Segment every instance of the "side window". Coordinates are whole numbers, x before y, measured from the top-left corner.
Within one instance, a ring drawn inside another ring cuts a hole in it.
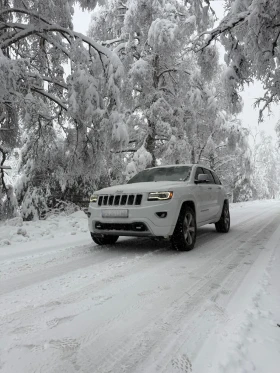
[[[208,175],[209,179],[209,183],[211,184],[215,184],[215,181],[210,170],[204,168],[204,173]]]
[[[211,171],[212,174],[216,184],[222,185],[221,184],[221,182],[218,177],[215,173],[216,172]]]
[[[195,175],[195,180],[199,179],[198,178],[199,173],[200,174],[204,174],[203,169],[201,167],[197,167]]]

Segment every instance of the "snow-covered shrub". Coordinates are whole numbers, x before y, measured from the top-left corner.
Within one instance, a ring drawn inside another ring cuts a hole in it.
[[[19,212],[17,199],[12,185],[8,184],[7,186],[6,184],[6,189],[7,189],[5,194],[0,192],[0,220],[4,220],[13,218],[19,215]]]
[[[21,214],[24,220],[30,221],[31,220],[38,220],[43,216],[45,215],[48,210],[47,201],[47,196],[45,195],[43,190],[36,187],[32,188],[29,188],[24,196],[21,206]]]
[[[115,111],[111,113],[110,120],[112,127],[112,144],[113,148],[117,150],[121,150],[125,148],[128,144],[129,140],[128,130],[124,119],[124,116]]]
[[[152,160],[152,157],[150,153],[146,150],[144,146],[141,146],[135,153],[133,157],[133,160],[137,169],[138,172],[143,170],[149,166]]]
[[[67,216],[72,214],[80,210],[80,207],[73,203],[68,201],[64,201],[57,199],[55,199],[44,216],[45,219],[49,218],[51,216],[56,215],[60,215],[62,214]]]
[[[132,161],[128,163],[126,168],[125,173],[126,181],[130,180],[131,178],[137,174],[137,169],[134,161]]]
[[[256,190],[254,186],[252,185],[251,181],[247,178],[242,178],[235,186],[235,187],[233,191],[233,202],[240,202],[249,201],[254,199],[255,192]]]

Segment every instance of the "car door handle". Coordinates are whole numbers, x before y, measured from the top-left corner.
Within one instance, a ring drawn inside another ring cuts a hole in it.
[[[209,190],[212,190],[212,187],[208,187]]]
[[[223,188],[219,187],[217,188],[220,190]]]

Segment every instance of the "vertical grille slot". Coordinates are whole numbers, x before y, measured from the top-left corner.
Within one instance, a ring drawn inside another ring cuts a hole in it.
[[[134,201],[134,195],[130,195],[128,196],[128,200],[127,204],[129,205],[133,205]]]
[[[108,201],[108,196],[104,196],[103,199],[103,205],[107,205]]]
[[[102,205],[103,197],[104,196],[100,196],[98,200],[98,205],[101,206]]]
[[[122,205],[126,205],[127,201],[127,195],[123,195],[121,198],[121,200],[120,204]]]
[[[119,205],[120,201],[120,195],[116,195],[114,201],[114,205]]]
[[[135,200],[135,205],[141,205],[142,199],[142,195],[137,194]]]
[[[108,203],[109,205],[113,205],[114,196],[112,195],[110,195],[109,198],[109,202]]]

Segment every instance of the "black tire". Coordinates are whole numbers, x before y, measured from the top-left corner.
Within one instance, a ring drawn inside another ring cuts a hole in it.
[[[196,235],[197,231],[195,213],[191,207],[186,205],[182,207],[182,208],[177,221],[171,240],[172,247],[176,250],[185,251],[189,251],[193,249],[196,241]]]
[[[222,213],[220,219],[215,225],[217,232],[223,233],[227,233],[229,231],[230,227],[230,219],[229,206],[227,202],[225,202],[223,208]]]
[[[96,244],[101,245],[115,244],[119,237],[120,236],[110,235],[97,235],[93,233],[91,233],[92,240],[96,243]]]

